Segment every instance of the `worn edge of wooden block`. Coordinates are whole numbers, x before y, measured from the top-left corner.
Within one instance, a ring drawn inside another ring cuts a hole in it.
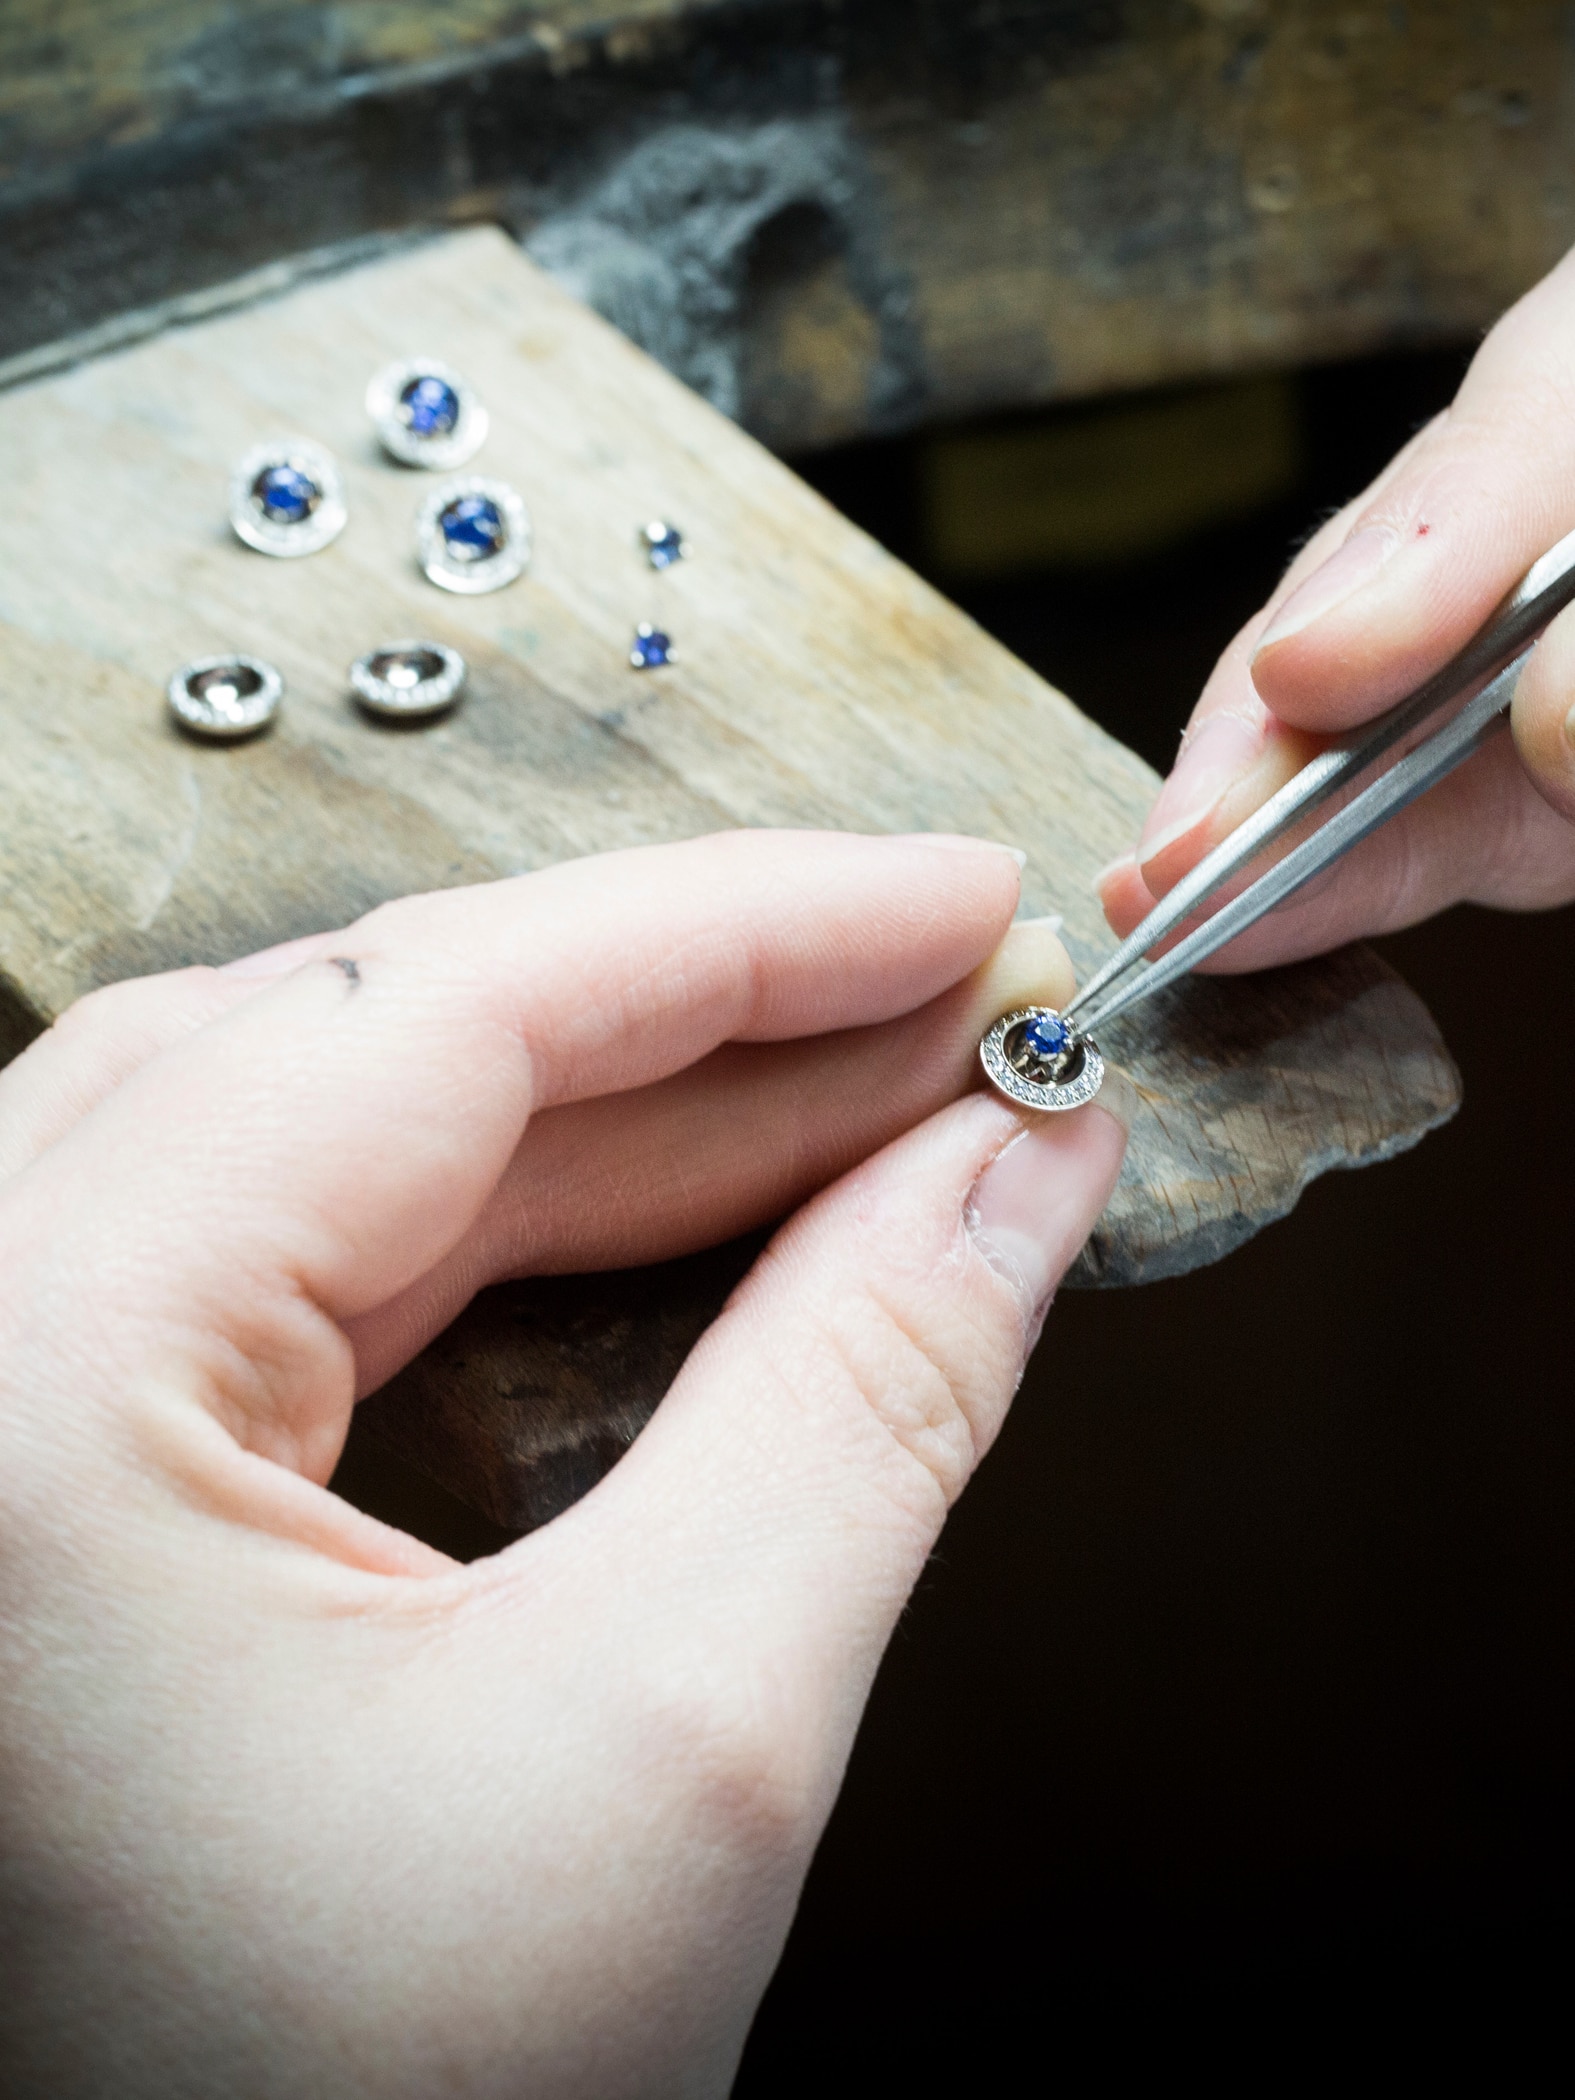
[[[10,640],[9,747],[20,779],[64,793],[80,862],[63,867],[58,823],[22,804],[1,843],[14,921],[0,955],[22,994],[21,1024],[109,977],[227,954],[299,931],[302,899],[331,924],[402,888],[478,878],[608,844],[737,822],[976,830],[1027,844],[1026,908],[1064,911],[1066,940],[1084,972],[1108,943],[1089,879],[1142,818],[1155,776],[763,452],[546,280],[500,235],[473,231],[393,256],[25,389],[1,403],[32,525],[0,587]],[[1251,980],[1190,982],[1110,1038],[1144,1102],[1121,1185],[1077,1277],[1111,1286],[1211,1261],[1290,1206],[1313,1174],[1399,1150],[1453,1111],[1458,1080],[1421,1003],[1367,950]],[[658,1317],[640,1274],[508,1287],[457,1329],[501,1318],[516,1359],[463,1394],[432,1352],[368,1414],[444,1479],[440,1425],[450,1421],[457,1490],[513,1525],[542,1505],[535,1489],[477,1492],[475,1451],[579,1481],[636,1429],[734,1274],[725,1249],[668,1276],[677,1310]],[[489,600],[441,608],[397,556],[410,484],[367,456],[357,387],[334,364],[397,350],[411,312],[448,315],[445,350],[480,375],[499,412],[490,469],[528,455],[527,486],[555,489],[553,538],[518,610]],[[356,563],[259,564],[222,535],[190,547],[175,528],[139,518],[119,576],[67,577],[39,569],[73,443],[89,444],[100,528],[112,535],[118,472],[202,513],[207,472],[257,413],[246,390],[262,385],[272,421],[319,428],[346,457],[358,519]],[[617,592],[591,593],[571,558],[587,504],[643,516],[652,475],[679,497],[708,550],[683,583],[700,645],[708,606],[719,636],[633,710],[603,705],[620,640]],[[148,736],[194,583],[208,621],[266,623],[293,680],[289,722],[247,751],[191,754],[169,730]],[[436,619],[473,660],[477,691],[457,721],[416,741],[369,741],[346,717],[338,677],[315,653],[342,626],[348,589],[369,632],[401,632]],[[127,861],[116,882],[95,889],[94,826]],[[532,1424],[529,1408],[560,1389],[574,1404]],[[92,751],[91,779],[71,780],[73,738]],[[505,823],[496,792],[500,766],[519,782]],[[508,1295],[534,1311],[531,1334],[507,1322]],[[70,904],[84,931],[61,944],[57,914]],[[95,928],[91,912],[112,901],[126,923]],[[807,739],[804,694],[819,689],[819,725]],[[223,379],[224,401],[206,399],[204,373]],[[576,1353],[595,1359],[594,1381],[575,1376]]]

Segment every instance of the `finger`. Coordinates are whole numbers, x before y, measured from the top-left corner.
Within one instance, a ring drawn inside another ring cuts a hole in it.
[[[1392,820],[1319,878],[1198,967],[1205,973],[1246,971],[1299,960],[1356,939],[1400,930],[1461,901],[1474,901],[1518,909],[1544,909],[1575,895],[1575,831],[1534,791],[1507,734]],[[1100,897],[1113,929],[1124,937],[1156,902],[1133,858],[1104,871]]]
[[[1568,822],[1575,822],[1575,607],[1562,612],[1543,636],[1517,686],[1510,715],[1516,746],[1529,777],[1548,805]]]
[[[1055,919],[1016,923],[988,964],[923,1008],[893,1021],[785,1044],[727,1046],[654,1086],[550,1110],[533,1120],[505,1173],[471,1229],[447,1257],[392,1304],[350,1324],[360,1393],[376,1389],[449,1323],[480,1288],[505,1276],[631,1266],[685,1254],[784,1216],[831,1180],[979,1082],[978,1039],[998,1014],[1029,1003],[1066,1004],[1075,983]]]
[[[1280,719],[1264,701],[1253,680],[1254,657],[1264,634],[1303,583],[1317,574],[1346,538],[1365,505],[1373,502],[1405,471],[1434,428],[1430,426],[1397,455],[1365,495],[1326,522],[1297,555],[1268,604],[1252,616],[1222,654],[1183,733],[1177,760],[1143,826],[1135,858],[1152,896],[1163,895],[1208,850],[1260,806],[1329,740],[1321,731],[1300,729]]]
[[[1534,560],[1575,526],[1575,415],[1570,414],[1570,327],[1575,318],[1575,258],[1569,258],[1500,321],[1478,353],[1452,407],[1416,437],[1365,495],[1328,524],[1293,566],[1278,594],[1228,649],[1188,730],[1179,759],[1144,829],[1136,858],[1147,889],[1158,897],[1284,783],[1330,736],[1369,719],[1442,665],[1480,626]]]
[[[0,1072],[0,1181],[29,1163],[153,1056],[238,1005],[257,987],[205,968],[195,967],[105,987],[77,1001]]]
[[[789,1803],[811,1823],[830,1801],[876,1662],[950,1507],[997,1433],[1053,1288],[1104,1207],[1119,1170],[1126,1133],[1103,1107],[1036,1119],[1026,1132],[994,1097],[978,1096],[949,1108],[823,1193],[780,1233],[694,1353],[647,1429],[612,1474],[566,1517],[474,1574],[503,1604],[589,1569],[629,1616],[632,1669],[667,1689],[665,1702],[633,1695],[636,1709],[671,1712],[675,1684],[700,1688],[695,1735],[718,1751],[742,1744],[749,1801]],[[508,1670],[504,1645],[519,1615],[489,1614],[494,1669]]]
[[[1569,347],[1575,316],[1575,256],[1570,256],[1502,318],[1482,344],[1449,411],[1432,425],[1402,465],[1356,513],[1336,550],[1279,608],[1257,645],[1252,672],[1261,695],[1280,719],[1313,730],[1341,730],[1367,719],[1440,667],[1469,639],[1533,562],[1575,526],[1575,422],[1571,393],[1575,370]]]
[[[350,932],[343,953],[290,973],[152,1060],[0,1193],[18,1260],[40,1235],[73,1244],[97,1291],[96,1318],[121,1320],[228,1429],[236,1443],[323,1479],[337,1456],[351,1399],[353,1366],[340,1325],[400,1293],[459,1242],[500,1177],[533,1109],[663,1077],[728,1040],[763,1040],[870,1024],[926,1001],[978,964],[999,941],[1017,900],[1017,868],[1005,850],[956,842],[750,833],[568,864],[522,880],[384,906]],[[113,1408],[120,1384],[101,1367],[81,1367]]]

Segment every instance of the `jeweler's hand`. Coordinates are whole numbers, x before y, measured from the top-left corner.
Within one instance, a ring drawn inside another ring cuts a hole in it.
[[[1293,564],[1278,592],[1226,650],[1204,693],[1135,852],[1100,878],[1110,924],[1122,935],[1200,858],[1266,800],[1334,734],[1370,719],[1446,662],[1481,625],[1536,558],[1575,527],[1575,255],[1500,320],[1479,351],[1452,407],[1421,432],[1368,491],[1322,529]],[[1223,950],[1206,968],[1257,968],[1412,923],[1460,900],[1531,909],[1575,898],[1575,609],[1567,610],[1548,631],[1520,682],[1512,713],[1512,731],[1357,848],[1334,871]]]
[[[724,2093],[833,1796],[877,1659],[951,1503],[998,1428],[1050,1292],[1109,1195],[1124,1137],[1101,1107],[1021,1128],[1005,1105],[969,1086],[978,1032],[1004,1005],[1068,996],[1066,961],[1043,926],[1013,930],[1018,871],[1004,850],[968,842],[747,834],[581,862],[488,888],[412,899],[249,964],[121,986],[85,1002],[0,1077],[0,2084],[10,2094],[554,2097]],[[352,1407],[483,1283],[504,1274],[654,1259],[780,1213],[841,1173],[779,1232],[620,1467],[574,1510],[494,1559],[463,1569],[326,1491]]]

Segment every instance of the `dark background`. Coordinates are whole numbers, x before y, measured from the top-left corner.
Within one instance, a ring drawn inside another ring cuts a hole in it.
[[[1501,2077],[1561,1997],[1571,1851],[1567,1799],[1575,1735],[1575,1453],[1566,1336],[1575,1283],[1567,1188],[1575,1114],[1570,1075],[1572,913],[1522,918],[1468,907],[1381,945],[1434,1011],[1466,1079],[1461,1116],[1398,1163],[1316,1183],[1294,1214],[1219,1267],[1133,1292],[1062,1296],[1000,1443],[958,1507],[887,1659],[781,1969],[759,2016],[737,2091],[741,2100],[855,2079],[872,2091],[994,2091],[1067,2066],[1098,2075],[1129,2063],[1255,2066],[1272,2088],[1321,2059],[1357,2075],[1490,2047]],[[978,582],[935,576],[984,624],[1161,769],[1217,652],[1265,595],[1298,542],[1452,395],[1465,353],[1368,362],[1301,375],[1296,483],[1261,509],[1139,560]],[[862,446],[806,466],[833,500],[922,569],[921,440]]]
[[[1216,1268],[1137,1291],[1062,1296],[1001,1440],[955,1512],[887,1657],[783,1962],[758,2017],[737,2089],[739,2100],[824,2089],[947,2095],[1136,2068],[1232,2069],[1279,2088],[1304,2068],[1346,2075],[1461,2066],[1478,2050],[1502,2079],[1562,2002],[1572,1848],[1566,1799],[1575,1741],[1575,1438],[1564,1342],[1575,1277],[1566,1195],[1575,1107],[1570,1081],[1572,913],[1520,918],[1467,907],[1381,945],[1431,1006],[1466,1078],[1462,1114],[1397,1163],[1316,1183],[1293,1215]],[[960,575],[934,559],[932,447],[976,432],[868,443],[796,464],[834,500],[1161,769],[1217,652],[1270,589],[1296,544],[1453,394],[1465,352],[1362,362],[1290,379],[1297,442],[1271,496],[1147,553],[1078,566]],[[499,1543],[478,1521],[353,1441],[339,1485],[454,1551]],[[1132,471],[1119,402],[999,423],[983,435],[1035,447],[1110,423],[1112,471]]]

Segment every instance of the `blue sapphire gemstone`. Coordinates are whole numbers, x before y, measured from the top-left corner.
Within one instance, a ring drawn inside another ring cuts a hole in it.
[[[266,518],[275,523],[294,524],[301,522],[315,510],[321,498],[321,491],[311,477],[290,464],[277,464],[264,469],[252,484],[252,495]]]
[[[645,536],[650,565],[659,572],[670,567],[683,558],[683,538],[678,528],[662,521],[656,521],[646,527]]]
[[[505,544],[506,528],[500,507],[488,497],[476,493],[458,497],[442,511],[439,522],[446,548],[455,559],[467,562],[484,560],[497,553]]]
[[[446,382],[431,375],[424,375],[412,380],[402,391],[399,398],[407,427],[419,437],[450,436],[459,422],[461,410],[458,395]]]
[[[672,661],[672,645],[670,635],[643,622],[637,629],[630,655],[631,664],[639,670],[662,667]]]
[[[1072,1031],[1061,1019],[1051,1015],[1036,1015],[1025,1024],[1022,1039],[1025,1046],[1034,1056],[1045,1062],[1053,1062],[1065,1054],[1072,1041]]]

